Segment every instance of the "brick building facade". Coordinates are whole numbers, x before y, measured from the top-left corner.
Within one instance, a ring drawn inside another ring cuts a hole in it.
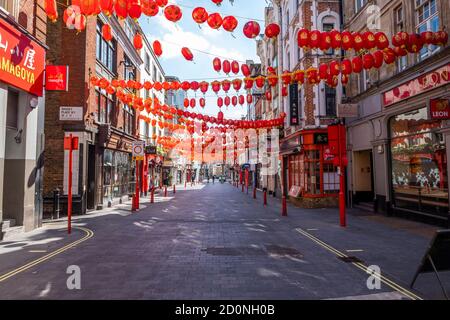
[[[303,85],[295,83],[285,88],[288,95],[274,94],[273,115],[278,116],[283,110],[288,116],[280,148],[282,158],[280,178],[275,180],[275,188],[284,192],[284,196],[289,197],[293,203],[306,207],[336,206],[337,202],[337,195],[339,188],[339,180],[336,168],[324,156],[328,147],[327,143],[323,139],[327,134],[327,126],[336,121],[336,109],[342,98],[342,88],[340,84],[335,89],[323,83],[312,85],[307,82]],[[273,6],[270,10],[273,21],[281,25],[281,33],[275,46],[279,53],[271,53],[277,58],[272,60],[272,67],[276,68],[279,75],[285,72],[294,72],[298,70],[306,70],[311,67],[317,68],[322,63],[326,63],[337,57],[340,52],[316,50],[304,50],[298,46],[297,37],[299,30],[303,28],[310,30],[328,31],[341,29],[340,1],[300,0],[281,0],[273,1]],[[277,92],[283,92],[281,80]],[[323,141],[318,144],[318,139]]]
[[[88,17],[85,31],[79,33],[68,29],[60,20],[56,23],[48,22],[49,40],[52,44],[48,57],[49,64],[60,65],[68,65],[70,69],[70,78],[68,92],[50,92],[45,100],[47,105],[45,118],[46,144],[45,155],[44,194],[49,199],[56,188],[61,190],[63,206],[67,197],[68,164],[68,152],[63,149],[64,137],[70,134],[79,137],[80,147],[74,154],[73,190],[74,194],[74,213],[84,213],[88,210],[99,209],[120,202],[132,192],[135,179],[134,165],[131,159],[131,151],[132,143],[139,138],[138,110],[119,102],[115,96],[91,85],[90,78],[94,76],[109,79],[140,80],[140,67],[143,62],[138,51],[134,48],[132,40],[139,27],[132,19],[120,21],[114,16],[107,17],[102,14],[97,17]],[[82,108],[82,119],[74,121],[60,121],[59,115],[61,106]],[[101,29],[103,24],[108,24],[112,27],[113,40],[108,42],[103,39]],[[51,212],[51,205],[48,205],[46,212]]]

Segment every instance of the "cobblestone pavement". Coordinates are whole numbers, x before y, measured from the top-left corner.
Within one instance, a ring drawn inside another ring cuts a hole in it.
[[[432,275],[419,276],[415,291],[407,288],[434,231],[433,227],[414,223],[414,227],[404,228],[393,218],[374,218],[363,214],[352,213],[348,219],[349,227],[345,229],[338,227],[338,209],[308,210],[289,207],[289,217],[281,217],[279,201],[269,197],[268,207],[263,206],[260,192],[256,200],[229,184],[191,186],[186,190],[180,187],[175,195],[170,193],[168,198],[157,197],[155,205],[145,201],[138,213],[131,213],[127,204],[75,219],[73,235],[67,236],[64,231],[64,222],[49,223],[42,229],[0,243],[0,299],[322,299],[387,299],[440,298],[440,288]],[[367,285],[369,275],[364,268],[372,265],[380,266],[383,279],[380,289],[370,290]],[[81,290],[68,290],[67,285],[67,268],[73,264],[81,269]],[[450,284],[449,277],[445,274],[442,279]]]

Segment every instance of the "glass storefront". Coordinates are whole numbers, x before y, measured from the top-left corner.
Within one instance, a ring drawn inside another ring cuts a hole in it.
[[[131,157],[131,154],[123,152],[105,149],[104,153],[103,172],[103,193],[104,203],[114,200],[113,199],[128,195],[134,192],[135,184],[135,167]]]
[[[427,107],[396,116],[390,120],[393,197],[393,203],[396,208],[412,210],[438,216],[447,216],[449,208],[447,162],[445,143],[441,135],[436,131],[442,127],[442,121],[430,119]]]

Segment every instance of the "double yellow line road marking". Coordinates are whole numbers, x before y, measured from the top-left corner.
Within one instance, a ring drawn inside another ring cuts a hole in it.
[[[73,229],[77,229],[82,231],[86,234],[84,237],[61,248],[54,251],[42,257],[32,261],[22,266],[4,274],[0,276],[0,283],[12,277],[29,269],[50,259],[57,255],[58,255],[88,240],[94,236],[94,232],[92,230],[82,227],[73,227]]]
[[[412,300],[422,300],[422,298],[420,297],[391,280],[380,274],[373,273],[369,268],[362,263],[358,262],[353,262],[352,265],[369,274],[391,288],[407,297]],[[335,248],[300,228],[296,228],[295,230],[304,236],[308,238],[317,244],[341,258],[348,258],[350,257]]]

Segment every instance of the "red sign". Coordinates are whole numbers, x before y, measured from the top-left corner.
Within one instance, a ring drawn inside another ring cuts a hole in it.
[[[339,152],[341,152],[341,156],[344,156],[346,153],[346,129],[344,125],[332,125],[328,126],[328,133],[329,151],[329,155],[337,157],[339,156]]]
[[[450,119],[450,100],[448,99],[431,99],[430,102],[430,111],[431,117],[432,119],[445,120]]]
[[[43,74],[45,63],[45,49],[36,42],[32,40],[27,36],[19,31],[13,26],[5,21],[4,19],[0,19],[0,80],[37,96],[42,96],[43,92]]]
[[[67,66],[46,66],[45,73],[45,87],[46,91],[68,91],[68,87],[69,67]]]
[[[66,136],[64,139],[64,150],[68,150],[69,151],[74,150],[78,150],[79,146],[79,138],[77,137]]]
[[[429,73],[419,77],[387,92],[383,93],[383,98],[385,108],[400,101],[417,95],[437,87],[450,83],[450,64],[449,64]]]

